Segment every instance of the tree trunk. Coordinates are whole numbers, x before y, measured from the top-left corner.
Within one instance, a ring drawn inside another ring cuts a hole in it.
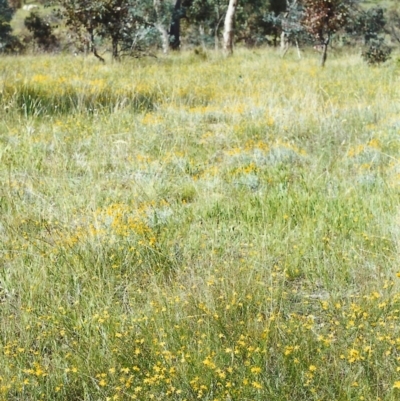
[[[288,42],[286,33],[283,31],[282,30],[280,41],[281,53],[282,57],[284,57],[288,50]]]
[[[200,24],[199,27],[199,32],[201,45],[204,51],[205,49],[206,51],[205,34],[204,25],[202,24]]]
[[[95,45],[94,36],[94,32],[93,28],[89,27],[88,30],[90,37],[90,44],[91,50],[95,57],[99,59],[101,62],[105,63],[105,62],[104,58],[100,56],[97,52],[96,46]]]
[[[117,37],[112,37],[112,59],[114,60],[118,60],[119,58],[118,43],[119,41]]]
[[[328,34],[327,38],[323,43],[323,49],[321,59],[321,67],[324,67],[327,59],[328,46],[330,42],[330,34]]]
[[[302,58],[300,49],[298,40],[297,39],[296,37],[295,41],[298,57],[300,59]]]
[[[275,49],[277,47],[278,39],[278,32],[276,28],[273,28],[273,45]]]
[[[162,3],[163,5],[162,0],[154,0],[153,2],[155,11],[156,13],[157,22],[155,25],[156,28],[159,32],[161,36],[162,48],[164,54],[167,54],[169,50],[170,42],[169,37],[169,33],[167,29],[163,24],[162,19],[163,21],[163,12],[165,9],[163,10]]]
[[[215,51],[218,51],[219,49],[219,45],[218,30],[215,30],[214,33],[214,45]]]
[[[224,37],[224,51],[230,56],[233,52],[234,26],[235,24],[235,15],[238,3],[238,0],[229,0],[229,4],[227,12],[225,18],[223,39]]]
[[[172,17],[172,20],[169,33],[171,37],[171,39],[170,46],[172,50],[179,50],[180,44],[180,30],[181,8],[181,0],[176,0]]]
[[[167,30],[161,23],[158,23],[155,25],[161,36],[162,48],[164,54],[167,54],[169,50],[170,43],[169,38],[169,34]]]
[[[323,49],[321,59],[321,67],[324,67],[327,59],[327,53],[328,45],[324,44],[323,47]]]
[[[214,28],[214,41],[215,51],[218,51],[219,49],[219,38],[218,34],[220,25],[222,22],[224,18],[223,14],[221,17],[219,8],[217,5],[216,9],[217,23]]]

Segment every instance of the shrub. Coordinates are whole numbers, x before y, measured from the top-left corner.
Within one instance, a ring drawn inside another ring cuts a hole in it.
[[[387,46],[381,38],[377,40],[371,40],[368,47],[363,51],[362,56],[363,58],[368,64],[373,65],[380,64],[386,62],[390,57],[392,50],[388,45]]]
[[[20,54],[24,53],[25,49],[25,43],[18,38],[18,37],[10,35],[6,43],[3,43],[0,50],[1,51],[7,54]]]

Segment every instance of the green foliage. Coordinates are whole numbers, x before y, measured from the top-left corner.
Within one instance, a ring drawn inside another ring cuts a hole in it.
[[[384,11],[384,9],[380,7],[374,7],[367,10],[363,10],[361,9],[357,12],[353,13],[352,17],[348,23],[346,24],[345,31],[349,34],[356,37],[362,37],[364,41],[364,44],[368,44],[371,41],[377,41],[381,35],[385,32],[385,28],[387,23]]]
[[[269,14],[268,18],[272,19],[274,25],[278,28],[279,32],[284,32],[286,38],[288,42],[297,42],[297,44],[307,44],[312,43],[315,39],[307,31],[304,26],[303,21],[305,15],[304,8],[302,4],[296,1],[293,1],[287,4],[289,4],[286,12],[280,13],[277,17],[273,14]]]
[[[272,11],[270,4],[264,0],[259,0],[255,1],[240,1],[239,4],[236,15],[236,26],[237,32],[236,37],[236,41],[243,41],[249,45],[255,45],[265,42],[267,35],[273,33],[273,27],[266,21],[265,16]]]
[[[56,37],[53,33],[52,27],[50,23],[36,12],[31,12],[29,16],[25,18],[24,23],[26,27],[33,35],[33,37],[40,50],[51,52],[55,50],[59,47],[59,43]]]
[[[96,44],[97,39],[111,39],[112,43],[112,52],[113,58],[119,58],[119,49],[118,47],[130,20],[129,11],[129,5],[125,0],[103,1],[95,1],[79,0],[71,2],[61,0],[60,16],[64,19],[65,24],[75,33],[80,41],[102,61],[105,60],[97,53]]]
[[[215,19],[218,21],[223,15],[226,10],[227,6],[226,2],[219,0],[191,0],[189,1],[184,1],[183,6],[185,9],[185,17],[189,18],[192,21],[198,23],[205,23],[210,20],[214,20],[214,22],[211,26],[215,25]]]
[[[112,46],[112,55],[113,59],[119,59],[121,54],[137,54],[150,44],[154,43],[154,33],[156,29],[157,23],[166,24],[166,21],[171,22],[173,6],[167,2],[160,3],[159,16],[152,1],[134,0],[100,0],[96,1],[78,0],[73,2],[61,0],[60,16],[64,19],[65,23],[77,36],[78,40],[101,60],[104,61],[97,51],[97,42],[110,41]]]
[[[0,52],[5,50],[7,46],[11,41],[12,39],[10,22],[12,18],[14,12],[12,8],[8,4],[7,0],[0,0]]]
[[[196,45],[200,44],[201,41],[204,44],[214,41],[215,46],[218,46],[218,37],[223,25],[223,20],[228,4],[225,0],[190,0],[182,3],[185,8],[185,16],[191,25],[191,32],[195,32],[191,36],[191,42]],[[201,31],[199,36],[199,30]]]

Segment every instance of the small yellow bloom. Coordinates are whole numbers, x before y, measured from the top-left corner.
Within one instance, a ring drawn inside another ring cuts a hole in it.
[[[313,365],[310,365],[309,368],[310,371],[313,372],[317,370],[317,367]]]
[[[393,386],[394,389],[400,389],[400,381],[396,381]]]

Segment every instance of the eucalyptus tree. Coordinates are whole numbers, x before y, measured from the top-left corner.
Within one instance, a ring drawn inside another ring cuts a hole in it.
[[[149,13],[154,12],[153,4],[148,0],[58,0],[60,6],[59,13],[64,20],[66,25],[75,33],[80,41],[99,59],[104,62],[104,58],[99,54],[96,45],[97,39],[102,40],[107,39],[111,40],[112,54],[113,59],[119,59],[122,43],[127,43],[128,39],[134,37],[135,31],[145,26],[154,24],[148,17]]]
[[[176,0],[172,11],[172,15],[169,34],[170,34],[170,47],[174,50],[178,50],[180,46],[181,41],[180,40],[180,20],[185,17],[185,8],[183,7],[182,0]]]
[[[269,35],[275,36],[277,33],[276,28],[267,17],[269,15],[277,15],[282,7],[277,7],[277,3],[273,4],[271,0],[240,0],[236,13],[235,32],[235,42],[244,42],[245,44],[250,46],[261,43],[266,41]]]
[[[304,16],[304,10],[302,4],[297,0],[287,0],[287,8],[285,12],[280,14],[278,19],[279,19],[281,27],[281,47],[282,57],[286,54],[289,48],[290,44],[295,44],[297,51],[298,57],[301,58],[300,45],[303,42],[307,42],[310,40],[310,36],[305,29],[302,23]]]
[[[213,38],[215,49],[218,50],[219,46],[219,34],[227,9],[228,4],[226,0],[184,0],[185,13],[185,17],[192,26],[195,26],[199,33],[201,42],[205,47],[205,37],[209,35]]]
[[[170,47],[179,49],[180,39],[180,20],[183,16],[182,0],[97,0],[93,1],[87,0],[60,0],[60,12],[68,26],[76,33],[81,40],[88,43],[93,54],[102,61],[105,61],[98,53],[96,46],[96,38],[111,40],[113,58],[118,60],[122,44],[129,47],[128,43],[134,41],[137,31],[145,32],[151,30],[158,30],[163,52],[167,53]]]
[[[236,36],[236,41],[243,40],[248,44],[253,44],[260,40],[265,40],[267,35],[273,33],[273,26],[270,21],[266,16],[272,13],[275,15],[285,8],[281,0],[230,0],[225,16],[224,27],[224,49],[228,54],[232,54],[234,39]]]
[[[385,34],[385,29],[387,25],[387,19],[385,15],[385,10],[381,6],[377,7],[372,7],[366,10],[360,7],[359,9],[355,10],[354,15],[346,26],[345,29],[346,33],[356,37],[362,37],[365,46],[371,42],[371,41],[375,41]]]
[[[235,16],[238,4],[238,0],[229,0],[229,3],[224,22],[224,31],[223,35],[224,41],[224,51],[230,56],[233,52],[234,28],[235,24]]]
[[[154,5],[155,17],[153,22],[155,26],[159,32],[161,37],[162,47],[163,53],[168,53],[169,47],[169,38],[168,23],[170,19],[169,4],[162,0],[154,0]]]
[[[59,46],[59,41],[53,33],[53,28],[51,24],[47,18],[43,18],[38,12],[32,11],[24,20],[24,25],[32,35],[34,41],[38,47],[41,51],[50,52],[54,52]]]
[[[228,54],[232,54],[235,40],[243,40],[247,42],[252,42],[253,36],[259,33],[266,36],[268,23],[265,22],[264,16],[270,10],[270,0],[192,0],[187,8],[186,15],[190,21],[198,25],[201,36],[204,36],[205,28],[210,32],[213,32],[215,47],[217,50],[219,46],[219,32],[223,22],[223,45],[224,51]]]
[[[268,6],[268,10],[262,17],[267,29],[268,33],[272,34],[273,38],[273,45],[276,46],[278,41],[278,37],[282,32],[282,22],[283,16],[287,11],[289,7],[289,0],[270,0]]]
[[[321,66],[324,66],[327,58],[328,44],[329,46],[333,34],[346,25],[349,19],[351,12],[354,7],[355,3],[353,0],[301,0],[304,12],[303,25],[308,32],[317,40],[322,48]]]
[[[64,19],[65,25],[71,29],[77,37],[84,45],[87,48],[101,61],[106,61],[98,53],[95,40],[97,36],[101,36],[105,34],[102,26],[104,18],[106,4],[102,1],[78,0],[58,0],[61,7],[58,11],[60,17]]]
[[[121,42],[128,33],[128,30],[133,29],[134,18],[130,12],[130,4],[125,0],[108,0],[104,5],[100,16],[101,26],[100,31],[105,37],[109,37],[111,39],[112,51],[112,55],[113,59],[119,59],[119,47]]]

